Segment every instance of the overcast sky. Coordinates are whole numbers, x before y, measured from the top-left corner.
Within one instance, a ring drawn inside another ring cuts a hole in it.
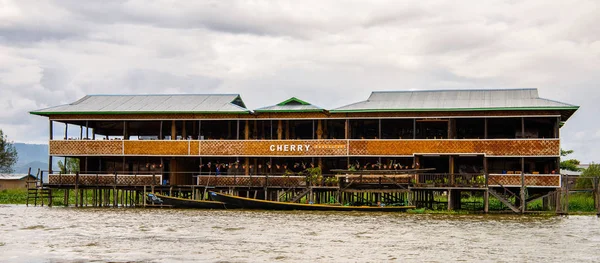
[[[13,140],[18,142],[47,143],[47,118],[27,114],[32,110],[73,102],[87,94],[206,93],[240,93],[250,109],[274,104],[294,96],[325,108],[332,108],[366,99],[372,90],[504,88],[538,88],[541,97],[578,105],[580,109],[561,130],[562,148],[575,150],[574,157],[586,162],[600,161],[600,86],[600,1],[484,1],[394,1],[188,1],[84,1],[48,1],[0,0],[0,128]]]

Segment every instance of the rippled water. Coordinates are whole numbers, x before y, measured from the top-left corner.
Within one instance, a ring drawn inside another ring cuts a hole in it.
[[[50,208],[15,206],[0,206],[0,262],[61,262],[116,261],[166,262],[173,261],[244,262],[267,261],[296,262],[349,262],[414,261],[445,262],[449,261],[558,262],[600,261],[600,219],[593,216],[551,217],[500,215],[422,215],[395,213],[237,211],[233,210],[215,211],[160,209],[126,209]]]

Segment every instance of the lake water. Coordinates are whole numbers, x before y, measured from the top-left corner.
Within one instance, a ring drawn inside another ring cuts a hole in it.
[[[0,261],[5,262],[129,262],[133,261],[146,262],[255,262],[259,261],[302,262],[378,262],[387,261],[418,262],[478,261],[497,262],[589,262],[600,261],[600,219],[594,216],[551,217],[506,215],[428,215],[393,213],[237,211],[231,210],[216,211],[161,209],[117,209],[5,206],[0,206]]]

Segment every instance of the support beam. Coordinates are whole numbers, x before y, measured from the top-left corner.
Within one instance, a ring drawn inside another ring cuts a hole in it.
[[[316,135],[317,133],[317,139],[322,139],[323,132],[322,125],[322,120],[319,119],[318,121]]]
[[[344,125],[345,139],[349,139],[349,121],[350,120],[346,119]]]
[[[488,213],[489,211],[489,192],[490,191],[486,190],[484,192],[484,213]]]
[[[484,118],[484,139],[488,139],[488,118]]]
[[[174,120],[172,120],[171,125],[171,140],[175,140],[176,138],[176,121]]]
[[[277,137],[278,140],[282,140],[283,130],[282,120],[278,120]]]
[[[186,122],[184,119],[182,122],[182,140],[187,140],[186,124]]]
[[[524,213],[526,210],[526,206],[525,185],[524,168],[525,160],[524,162],[524,157],[521,157],[521,184],[520,193],[521,213]]]
[[[247,120],[245,120],[244,136],[244,139],[247,140],[249,139],[250,132],[249,127],[249,121]]]

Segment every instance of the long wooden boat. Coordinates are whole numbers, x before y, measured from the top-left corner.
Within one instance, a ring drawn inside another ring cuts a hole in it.
[[[196,200],[188,199],[173,197],[157,194],[148,194],[148,199],[151,204],[163,206],[167,206],[175,208],[184,208],[207,209],[225,209],[226,207],[225,203],[217,201]]]
[[[306,210],[329,211],[378,211],[401,212],[416,208],[413,206],[349,206],[333,205],[311,204],[305,204],[284,202],[270,201],[242,197],[219,193],[217,192],[210,192],[209,196],[213,200],[225,203],[227,206],[231,205],[245,209],[277,210]]]

